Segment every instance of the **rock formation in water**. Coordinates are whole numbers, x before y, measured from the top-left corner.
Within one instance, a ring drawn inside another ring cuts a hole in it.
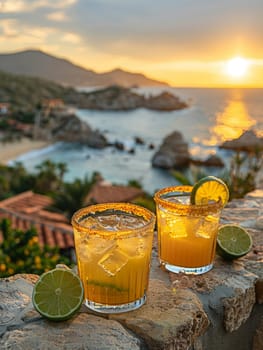
[[[184,139],[182,134],[178,131],[174,131],[169,135],[165,138],[162,144],[159,149],[154,155],[152,159],[152,165],[155,167],[159,167],[165,169],[179,168],[184,167],[189,165],[190,161],[190,156],[187,142]]]
[[[92,128],[85,122],[80,120],[75,114],[67,113],[50,113],[47,119],[41,120],[35,134],[35,137],[48,140],[55,142],[57,141],[74,142],[81,143],[93,148],[98,148],[100,149],[106,147],[108,144],[106,137],[96,130],[92,130]]]
[[[130,89],[118,86],[111,86],[104,89],[95,91],[85,94],[85,98],[82,96],[76,103],[79,108],[84,109],[107,110],[129,110],[139,108],[146,108],[155,110],[166,111],[179,110],[188,107],[186,103],[182,101],[176,96],[171,93],[167,92],[163,92],[156,96],[151,96],[147,97],[143,95],[137,93]]]

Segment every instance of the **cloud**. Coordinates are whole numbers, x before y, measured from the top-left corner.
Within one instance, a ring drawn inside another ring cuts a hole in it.
[[[38,10],[42,8],[57,9],[64,9],[72,6],[78,1],[76,0],[22,0],[0,0],[0,13],[14,13],[18,14],[24,12],[30,12]]]
[[[80,44],[82,39],[77,35],[73,33],[65,33],[62,37],[62,41],[64,41],[68,43],[75,44]]]
[[[22,0],[3,0],[1,1],[0,2],[0,13],[17,13],[23,11],[27,11],[28,9],[27,2]]]
[[[263,4],[256,0],[247,1],[239,0],[228,0],[217,1],[193,0],[177,1],[167,0],[153,2],[148,0],[141,1],[95,0],[87,1],[81,0],[73,7],[72,19],[80,34],[86,38],[86,43],[105,52],[110,51],[117,55],[125,53],[141,59],[147,59],[156,57],[156,60],[163,59],[169,51],[173,58],[185,58],[193,55],[198,59],[211,59],[221,51],[226,45],[227,51],[235,50],[241,50],[249,43],[258,49],[260,37],[263,30],[263,22],[260,17],[263,10]]]
[[[9,38],[11,37],[15,37],[19,35],[19,31],[16,28],[16,20],[8,19],[4,20],[3,19],[0,23],[0,28],[2,36],[5,37]]]
[[[63,9],[69,7],[70,7],[75,4],[78,0],[37,0],[36,2],[35,0],[33,6],[36,8],[44,7],[48,8]],[[31,2],[33,1],[28,1]]]
[[[56,11],[58,12],[54,12],[47,14],[47,19],[52,21],[59,22],[67,21],[68,19],[68,17],[64,14],[66,13],[62,12]]]
[[[29,42],[31,27],[35,33],[37,29],[47,32],[41,44],[38,34],[36,41],[43,47],[51,47],[68,44],[68,52],[73,55],[70,45],[81,44],[85,50],[119,61],[120,56],[123,62],[127,59],[136,63],[141,62],[145,64],[150,61],[157,64],[163,62],[171,63],[184,60],[207,61],[218,59],[224,59],[238,54],[258,58],[263,57],[262,35],[263,29],[263,22],[260,17],[263,12],[263,2],[258,0],[223,0],[219,1],[203,0],[165,0],[161,1],[139,0],[0,0],[0,13],[4,15],[0,22],[0,27],[6,39],[18,34],[21,29],[21,40],[26,38],[24,45]],[[1,51],[5,47],[3,38],[1,38]],[[31,47],[36,42],[32,38]],[[67,49],[61,46],[61,51]]]

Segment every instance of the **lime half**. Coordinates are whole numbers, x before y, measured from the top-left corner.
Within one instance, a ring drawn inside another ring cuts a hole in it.
[[[32,297],[32,302],[36,310],[43,316],[54,321],[60,321],[68,319],[74,315],[80,309],[84,295],[84,290],[80,278],[70,270],[57,268],[41,275],[34,287]]]
[[[218,232],[217,241],[217,247],[216,249],[218,254],[227,260],[232,260],[241,257],[245,255],[251,250],[252,246],[252,238],[245,229],[237,225],[232,224],[228,224],[220,227]]]
[[[196,204],[198,205],[207,204],[212,201],[217,201],[221,200],[223,205],[226,205],[229,199],[229,191],[227,186],[224,181],[214,176],[207,176],[198,181],[193,187],[191,194],[191,204]]]

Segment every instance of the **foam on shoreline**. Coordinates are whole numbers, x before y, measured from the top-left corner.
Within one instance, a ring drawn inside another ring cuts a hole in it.
[[[21,155],[20,155],[14,159],[8,161],[7,163],[8,165],[12,165],[16,162],[22,162],[30,159],[35,158],[41,155],[47,154],[47,153],[51,152],[57,148],[63,143],[61,142],[57,142],[55,143],[39,149],[34,149],[25,153],[24,153]]]

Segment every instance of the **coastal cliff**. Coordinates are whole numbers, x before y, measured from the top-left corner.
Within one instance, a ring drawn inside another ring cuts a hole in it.
[[[136,92],[132,89],[118,85],[112,85],[89,92],[79,91],[72,87],[66,87],[44,79],[15,75],[0,71],[0,102],[8,104],[10,111],[18,117],[20,112],[29,113],[34,113],[35,110],[41,108],[46,101],[53,100],[61,100],[64,105],[80,109],[113,110],[129,110],[139,108],[146,108],[167,111],[183,109],[189,107],[186,103],[170,92],[163,92],[156,96],[145,96]]]
[[[100,149],[106,147],[108,144],[106,137],[97,130],[93,130],[88,123],[82,121],[73,113],[56,113],[51,113],[46,117],[43,118],[40,114],[38,122],[39,123],[35,123],[34,129],[33,133],[34,139],[40,139],[49,141],[54,142],[58,141],[73,142],[84,144],[90,147]]]
[[[115,85],[116,86],[110,86],[104,89],[93,91],[86,94],[85,99],[83,98],[76,102],[80,109],[112,110],[129,110],[139,108],[145,108],[162,111],[167,111],[178,110],[183,109],[188,107],[188,105],[178,97],[166,91],[161,93],[156,96],[151,96],[147,97],[143,95],[137,93],[130,89],[123,87]]]

